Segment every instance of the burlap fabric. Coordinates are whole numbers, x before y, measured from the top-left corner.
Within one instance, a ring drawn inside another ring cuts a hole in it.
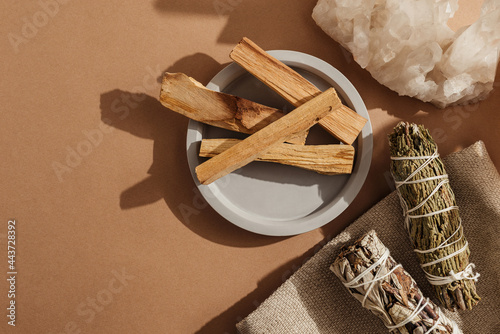
[[[344,334],[387,333],[388,331],[379,319],[361,306],[359,302],[353,298],[329,268],[344,244],[352,242],[371,229],[375,229],[382,242],[389,248],[394,259],[403,264],[404,268],[413,276],[424,294],[435,301],[430,284],[427,282],[411,247],[408,236],[403,227],[403,215],[397,195],[394,191],[372,208],[326,245],[296,272],[250,315],[236,325],[240,333],[340,333]],[[472,262],[476,264],[476,269],[481,275],[477,284],[477,290],[482,299],[473,310],[456,312],[445,312],[449,317],[455,320],[464,333],[476,333],[481,334],[500,333],[500,176],[490,159],[483,143],[479,141],[466,149],[450,155],[444,159],[445,165],[459,206],[465,233],[470,245]]]

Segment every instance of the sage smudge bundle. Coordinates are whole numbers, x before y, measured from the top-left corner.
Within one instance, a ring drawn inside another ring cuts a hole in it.
[[[454,321],[446,317],[432,301],[424,297],[413,278],[390,255],[389,249],[382,243],[374,231],[370,231],[352,245],[342,247],[340,254],[330,268],[348,289],[351,294],[366,308],[382,320],[386,327],[392,332],[408,334],[457,334],[462,333]]]
[[[402,122],[396,126],[393,133],[389,135],[391,159],[391,169],[405,217],[405,225],[416,253],[427,278],[432,285],[439,301],[449,309],[470,309],[479,302],[480,298],[477,293],[475,283],[479,276],[474,270],[474,264],[469,262],[470,251],[463,230],[458,208],[442,161],[439,157],[436,144],[427,130],[422,126]]]

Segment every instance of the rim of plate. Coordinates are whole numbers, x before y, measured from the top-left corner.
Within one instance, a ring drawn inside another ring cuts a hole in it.
[[[212,208],[228,221],[244,229],[255,233],[272,236],[287,236],[305,233],[320,227],[330,222],[343,212],[352,202],[359,192],[366,179],[370,167],[373,148],[373,135],[370,119],[365,105],[360,95],[348,79],[339,71],[331,65],[320,59],[311,55],[295,51],[285,50],[266,51],[272,56],[289,66],[305,70],[324,80],[337,90],[338,95],[343,99],[345,103],[360,115],[368,120],[357,139],[357,151],[352,173],[337,197],[338,200],[328,203],[318,210],[299,219],[279,221],[251,214],[237,207],[227,198],[221,194],[216,182],[203,186],[196,177],[195,169],[199,162],[198,152],[200,143],[203,137],[204,124],[193,120],[189,121],[186,141],[188,162],[193,179],[202,195]],[[216,74],[206,87],[212,90],[221,91],[239,77],[248,72],[236,63],[232,63]]]

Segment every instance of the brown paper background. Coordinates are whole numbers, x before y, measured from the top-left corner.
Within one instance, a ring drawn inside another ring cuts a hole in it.
[[[310,16],[316,1],[240,0],[197,1],[193,0],[115,1],[104,2],[68,0],[58,8],[51,6],[53,16],[43,16],[41,4],[54,1],[19,2],[8,0],[0,4],[1,19],[0,142],[0,274],[6,278],[7,267],[6,240],[8,219],[15,218],[17,222],[17,314],[15,330],[7,325],[7,283],[3,278],[0,287],[0,332],[39,333],[234,333],[235,324],[254,309],[319,248],[389,192],[387,132],[400,120],[423,123],[433,132],[443,156],[483,139],[495,166],[500,167],[499,75],[497,71],[496,89],[487,100],[468,107],[451,107],[443,110],[407,97],[401,97],[379,84],[344,51],[317,27]],[[241,230],[223,219],[202,201],[188,170],[185,149],[187,119],[166,110],[156,100],[160,89],[156,78],[164,71],[184,72],[205,84],[229,62],[228,53],[243,36],[249,37],[265,49],[287,49],[309,53],[326,61],[341,71],[358,89],[369,111],[374,132],[374,153],[367,181],[353,204],[339,217],[322,228],[294,237],[265,237]],[[478,16],[481,1],[460,1],[462,7],[450,24],[455,28],[473,22]],[[14,49],[9,40],[9,33],[23,38],[23,27],[35,20],[41,26]],[[192,215],[184,218],[180,209],[191,208]],[[82,152],[79,159],[69,154],[73,150]],[[71,164],[57,176],[54,167],[61,168]],[[117,278],[124,272],[128,278],[121,283]],[[87,136],[91,136],[95,143],[88,146]],[[147,96],[129,95],[143,91]],[[94,309],[86,304],[95,301]]]

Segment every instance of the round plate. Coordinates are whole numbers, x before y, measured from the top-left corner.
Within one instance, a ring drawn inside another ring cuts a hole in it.
[[[209,204],[225,219],[242,228],[260,234],[278,236],[294,235],[310,231],[326,224],[343,212],[355,198],[365,181],[370,165],[373,147],[372,130],[367,110],[359,94],[347,78],[329,64],[315,57],[300,52],[277,50],[268,52],[298,72],[322,91],[333,86],[344,103],[368,120],[354,144],[356,155],[352,174],[328,176],[294,167],[265,162],[253,162],[208,185],[201,185],[196,177],[195,168],[207,159],[198,157],[201,138],[244,138],[244,135],[221,129],[190,120],[187,135],[187,151],[188,161],[193,178],[201,193]],[[216,75],[206,88],[239,96],[266,105],[287,111],[294,109],[286,101],[235,63],[232,63]],[[320,144],[339,143],[316,124],[311,130],[306,144]]]

